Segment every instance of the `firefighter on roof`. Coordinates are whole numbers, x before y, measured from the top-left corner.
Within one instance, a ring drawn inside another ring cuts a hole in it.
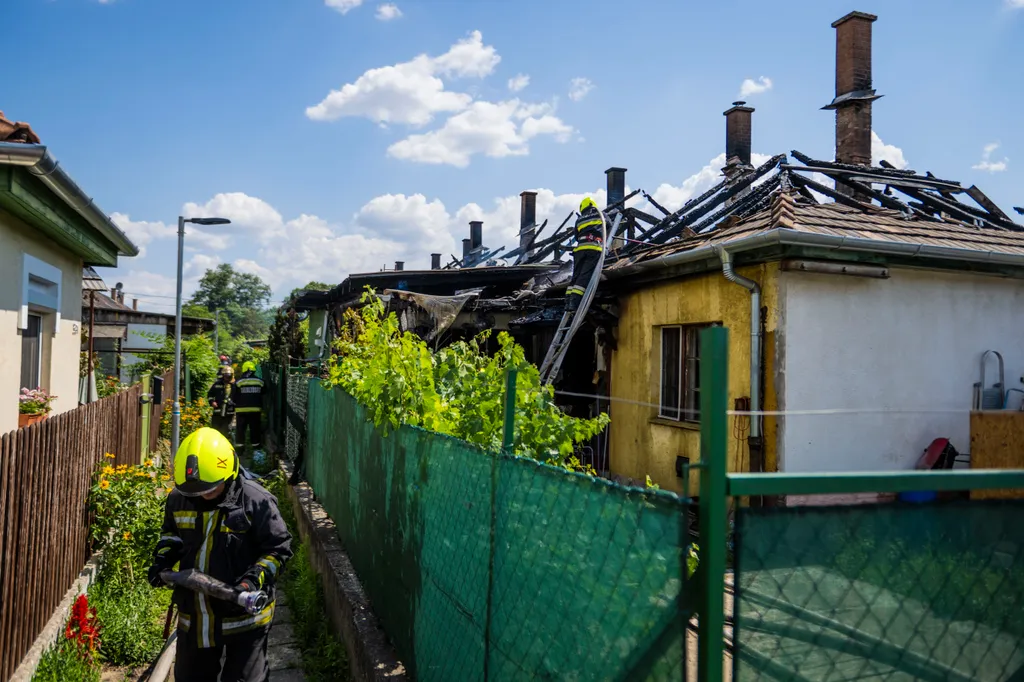
[[[571,283],[567,290],[567,310],[574,311],[578,308],[603,251],[603,216],[591,197],[585,197],[581,203],[575,227],[576,245],[573,251],[573,274]]]

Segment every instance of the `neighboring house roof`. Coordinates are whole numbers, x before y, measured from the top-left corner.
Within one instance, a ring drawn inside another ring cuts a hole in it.
[[[174,314],[158,313],[135,309],[120,302],[103,292],[93,289],[92,297],[95,314],[95,325],[102,325],[153,324],[171,327],[176,323]],[[182,315],[182,330],[184,335],[189,335],[211,330],[213,326],[213,320]],[[83,320],[85,325],[89,324],[90,304],[90,290],[82,290]]]
[[[116,266],[118,256],[137,256],[139,249],[112,220],[81,189],[50,154],[28,124],[10,121],[0,113],[0,207],[19,218],[51,239],[79,256],[88,264]]]
[[[28,123],[21,122],[13,122],[9,120],[4,116],[4,112],[0,110],[0,141],[18,142],[32,144],[40,144],[40,139]]]
[[[83,269],[83,290],[105,291],[107,288],[103,280],[93,268],[86,265]]]

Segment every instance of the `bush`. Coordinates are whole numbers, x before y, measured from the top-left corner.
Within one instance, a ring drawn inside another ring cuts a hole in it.
[[[164,510],[163,500],[171,485],[168,475],[158,470],[151,459],[142,465],[134,466],[106,464],[98,475],[90,491],[90,507],[96,516],[90,531],[95,548],[104,550],[104,563],[99,579],[117,586],[128,585],[142,579],[160,535]],[[106,454],[107,460],[113,459],[114,455]]]
[[[435,353],[415,334],[400,331],[395,314],[386,315],[383,302],[368,291],[358,312],[349,311],[329,367],[328,385],[342,387],[369,408],[374,422],[386,431],[405,423],[459,438],[490,450],[499,450],[502,444],[506,373],[511,369],[518,370],[513,453],[576,469],[581,468],[574,454],[575,447],[601,432],[609,422],[607,414],[588,420],[574,418],[562,412],[554,402],[553,387],[541,383],[538,369],[525,360],[525,351],[506,333],[497,334],[498,350],[493,356],[484,352],[489,331],[468,342],[458,342]]]
[[[100,651],[102,658],[110,664],[120,666],[139,666],[149,664],[159,653],[163,644],[163,619],[170,601],[171,589],[154,589],[142,578],[130,583],[101,580],[89,591],[98,616],[103,625],[103,645]]]
[[[196,430],[202,427],[210,425],[214,409],[207,403],[205,396],[201,396],[192,402],[182,402],[179,428],[181,441]],[[169,398],[165,403],[161,418],[160,437],[169,440],[172,434],[173,400]]]

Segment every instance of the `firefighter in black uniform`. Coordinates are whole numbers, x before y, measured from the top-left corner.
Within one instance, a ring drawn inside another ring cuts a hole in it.
[[[195,569],[244,591],[264,590],[271,600],[262,612],[252,616],[237,605],[178,587],[172,597],[179,610],[177,647],[174,674],[176,681],[202,682],[234,682],[268,682],[267,639],[274,612],[275,581],[291,554],[291,537],[280,514],[276,498],[257,483],[239,476],[240,465],[229,440],[212,428],[203,427],[184,439],[174,460],[175,488],[167,497],[162,531],[147,578],[155,588],[163,585],[160,573],[180,561],[180,570]]]
[[[603,251],[603,218],[595,203],[590,197],[585,197],[581,203],[578,218],[575,225],[576,237],[576,245],[573,252],[573,278],[567,290],[567,310],[576,311],[586,290]]]
[[[255,375],[255,363],[246,361],[243,365],[241,377],[236,381],[233,400],[235,406],[236,424],[236,448],[244,448],[247,431],[254,448],[261,447],[262,441],[261,416],[264,390],[264,381]]]
[[[234,407],[232,396],[234,386],[233,371],[230,365],[222,365],[217,379],[211,387],[208,393],[207,398],[213,410],[213,414],[211,422],[212,427],[223,434],[226,438],[230,438],[229,432],[234,413]]]

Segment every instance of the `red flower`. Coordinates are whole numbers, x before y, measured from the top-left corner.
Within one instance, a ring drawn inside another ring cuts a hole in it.
[[[99,645],[98,637],[100,628],[95,609],[88,606],[88,601],[86,595],[79,595],[74,604],[65,631],[65,639],[74,639],[79,646],[85,649],[83,656],[89,658]]]

